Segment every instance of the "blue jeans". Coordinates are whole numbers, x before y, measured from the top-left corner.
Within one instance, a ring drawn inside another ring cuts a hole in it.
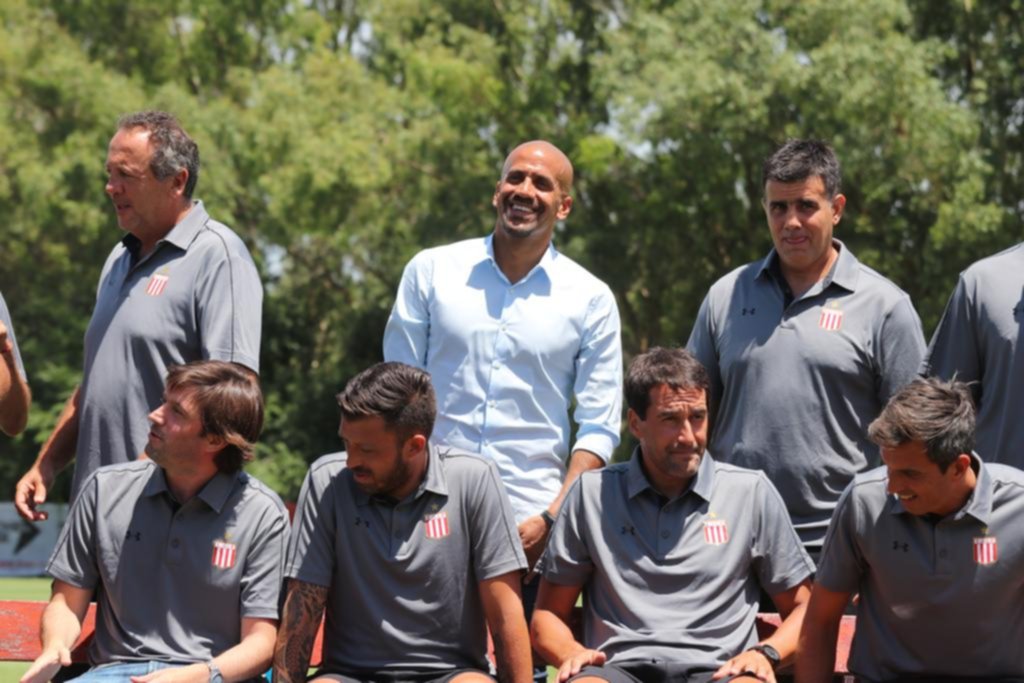
[[[184,664],[177,664],[155,661],[145,661],[141,662],[115,662],[100,665],[92,668],[82,675],[67,683],[107,683],[122,682],[127,683],[131,677],[145,675],[163,669],[184,666]]]

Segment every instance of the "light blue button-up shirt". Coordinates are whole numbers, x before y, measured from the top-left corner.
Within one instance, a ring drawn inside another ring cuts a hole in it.
[[[622,368],[620,322],[615,299],[607,286],[569,258],[550,247],[539,262],[519,283],[510,283],[494,260],[492,236],[421,251],[406,267],[384,337],[384,359],[412,364],[430,371],[438,400],[438,415],[433,434],[434,441],[486,456],[495,461],[509,494],[518,522],[545,509],[558,493],[564,475],[570,435],[569,405],[575,397],[575,422],[579,425],[574,450],[587,450],[608,461],[620,439]]]

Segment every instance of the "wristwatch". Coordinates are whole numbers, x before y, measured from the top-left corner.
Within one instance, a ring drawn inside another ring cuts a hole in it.
[[[539,514],[545,523],[547,528],[549,529],[553,526],[555,519],[547,509],[543,509]]]
[[[769,662],[774,672],[777,669],[781,662],[781,657],[778,651],[770,645],[766,644],[758,644],[752,647],[748,650],[757,652],[763,655]]]
[[[219,669],[213,660],[208,660],[206,664],[209,671],[209,683],[223,683],[223,678]]]

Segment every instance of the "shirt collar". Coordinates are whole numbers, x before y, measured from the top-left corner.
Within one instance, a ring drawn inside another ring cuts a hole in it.
[[[706,450],[702,457],[697,473],[687,489],[680,497],[693,493],[710,503],[714,480],[714,461]],[[631,499],[637,496],[646,490],[656,491],[651,485],[644,472],[641,463],[642,452],[639,444],[634,450],[627,469],[627,496]]]
[[[859,275],[858,260],[840,240],[834,238],[831,243],[838,251],[838,258],[821,283],[821,289],[823,290],[833,283],[851,292],[855,291]],[[760,279],[770,276],[780,282],[784,282],[778,255],[776,250],[772,248],[766,257],[762,260],[756,277]]]
[[[235,485],[236,481],[248,476],[241,471],[229,474],[219,472],[204,485],[196,496],[205,503],[219,515]],[[143,496],[151,497],[163,493],[172,495],[167,484],[164,469],[153,463],[153,473],[143,489]]]
[[[164,242],[170,243],[185,252],[209,219],[201,200],[195,200],[192,207],[182,220],[177,223],[166,235],[157,242],[157,247]],[[126,249],[135,257],[138,253],[142,242],[134,235],[128,232],[121,240]]]
[[[443,454],[437,446],[430,444],[428,448],[428,461],[427,470],[424,478],[411,497],[414,499],[420,497],[423,493],[428,492],[443,496],[449,495],[443,465],[443,459],[447,452],[447,449]],[[365,506],[375,498],[368,494],[349,477],[349,483],[356,506]]]
[[[967,515],[972,516],[983,524],[988,525],[991,518],[994,482],[989,471],[977,453],[971,452],[972,466],[976,468],[977,478],[975,487],[964,506],[952,515],[952,519],[958,520]],[[890,495],[890,514],[909,514],[897,497]]]
[[[550,242],[541,259],[529,272],[529,273],[516,283],[518,285],[526,282],[536,273],[540,271],[547,271],[551,266],[558,254],[553,242]],[[486,257],[492,264],[495,271],[501,279],[508,283],[507,278],[498,265],[495,259],[493,245],[493,232],[486,237],[484,241],[486,253]]]

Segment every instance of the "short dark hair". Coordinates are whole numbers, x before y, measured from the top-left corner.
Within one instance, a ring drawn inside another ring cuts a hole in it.
[[[868,436],[877,446],[890,448],[916,441],[924,444],[929,458],[944,473],[960,454],[971,454],[975,444],[975,409],[968,384],[958,381],[945,381],[935,378],[915,380],[898,391],[868,428]]]
[[[203,434],[223,438],[227,445],[216,455],[215,462],[219,471],[229,474],[239,471],[243,463],[252,459],[254,445],[262,430],[264,416],[262,394],[257,374],[246,367],[236,363],[212,360],[202,360],[170,367],[166,382],[167,391],[188,390],[201,419]]]
[[[436,416],[436,401],[430,375],[424,370],[398,362],[382,362],[361,372],[348,382],[343,392],[336,396],[344,421],[378,416],[382,418],[388,430],[394,432],[401,443],[417,433],[429,438],[432,432]]]
[[[840,192],[841,182],[841,170],[839,162],[832,148],[825,142],[814,139],[790,139],[764,161],[762,176],[762,191],[770,180],[780,183],[791,183],[800,182],[814,176],[822,177],[826,196],[831,199]]]
[[[645,419],[650,403],[650,391],[657,386],[664,384],[675,390],[697,389],[707,392],[709,387],[709,376],[702,364],[688,351],[682,348],[669,348],[655,347],[633,359],[627,371],[624,383],[624,392],[628,407],[634,411],[641,419]]]
[[[157,179],[162,180],[174,175],[184,168],[188,173],[184,191],[185,199],[191,199],[198,179],[200,163],[198,146],[186,132],[178,120],[171,114],[163,111],[149,110],[123,115],[118,122],[118,130],[130,130],[136,128],[141,128],[149,132],[149,138],[154,150],[150,166],[151,171]]]

